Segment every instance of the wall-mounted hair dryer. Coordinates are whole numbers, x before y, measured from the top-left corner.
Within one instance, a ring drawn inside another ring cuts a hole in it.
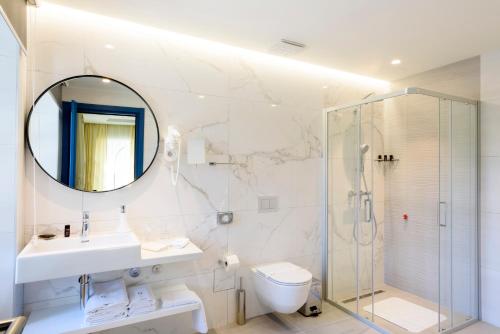
[[[181,149],[181,137],[179,131],[173,126],[168,126],[167,134],[164,140],[164,154],[167,161],[171,163],[170,167],[171,181],[174,186],[176,186],[179,174],[180,163]]]

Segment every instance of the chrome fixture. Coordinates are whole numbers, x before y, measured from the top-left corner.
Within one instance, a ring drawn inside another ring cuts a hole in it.
[[[21,334],[26,323],[26,317],[22,316],[20,316],[15,318],[4,320],[0,320],[0,333],[11,334]]]
[[[86,274],[79,276],[80,290],[80,307],[82,310],[85,309],[86,304],[89,298],[90,293],[89,290],[90,276]]]
[[[130,268],[128,271],[128,275],[132,278],[136,278],[140,276],[141,274],[141,268],[137,267],[133,267],[135,268]]]
[[[225,212],[217,212],[217,222],[219,225],[223,225],[230,224],[233,222],[233,216],[234,218],[233,212],[229,211]]]
[[[89,230],[89,213],[88,211],[84,211],[82,214],[82,220],[81,237],[81,241],[82,243],[90,241],[89,240],[89,236],[88,238]]]
[[[247,165],[246,163],[230,162],[208,162],[209,166],[226,165],[236,165],[244,167],[247,167]]]

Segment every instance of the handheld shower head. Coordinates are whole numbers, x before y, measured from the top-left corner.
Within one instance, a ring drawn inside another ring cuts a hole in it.
[[[363,144],[361,145],[360,146],[360,151],[362,155],[363,155],[368,152],[368,151],[370,147],[368,144]]]
[[[368,144],[363,144],[361,145],[360,146],[361,164],[361,172],[365,171],[364,170],[364,162],[365,162],[364,158],[365,154],[369,151],[370,147]]]

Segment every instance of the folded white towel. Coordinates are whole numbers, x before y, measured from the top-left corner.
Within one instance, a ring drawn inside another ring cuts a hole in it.
[[[128,287],[127,290],[129,301],[129,306],[130,308],[138,306],[151,305],[156,305],[156,298],[151,288],[148,284],[139,285]]]
[[[162,308],[167,308],[186,305],[191,304],[195,304],[199,302],[199,298],[192,290],[184,290],[166,291],[162,293],[161,298]]]
[[[129,302],[125,284],[123,279],[117,279],[111,281],[93,284],[93,293],[87,302],[85,308],[85,314],[88,315],[96,314],[113,308],[116,310],[126,309]]]
[[[185,247],[189,244],[190,240],[187,238],[181,237],[179,238],[167,239],[163,239],[155,241],[146,242],[141,244],[141,248],[150,251],[157,252],[162,250],[168,247],[170,248],[181,249]]]
[[[171,239],[167,240],[167,245],[170,247],[174,248],[181,249],[185,247],[189,244],[190,240],[187,238],[174,238],[176,239]]]
[[[127,312],[126,308],[120,311],[116,312],[104,312],[99,314],[86,316],[85,320],[88,324],[93,325],[105,322],[117,320],[122,319],[127,317]]]
[[[132,286],[127,288],[127,291],[130,303],[129,304],[128,313],[130,316],[147,313],[156,310],[156,298],[151,288],[148,284],[141,284],[143,285]]]
[[[146,242],[141,244],[141,248],[145,250],[156,252],[160,251],[168,247],[167,243],[166,242],[162,240],[163,241],[156,241]]]
[[[192,311],[192,323],[193,329],[200,333],[208,333],[208,328],[203,302],[196,293],[187,289],[182,290],[164,291],[161,296],[162,308],[167,308],[185,305],[194,304],[199,304],[200,308],[196,310]]]
[[[156,310],[156,303],[152,305],[139,306],[141,307],[139,307],[129,308],[128,313],[129,316],[133,316],[143,314],[152,312]]]

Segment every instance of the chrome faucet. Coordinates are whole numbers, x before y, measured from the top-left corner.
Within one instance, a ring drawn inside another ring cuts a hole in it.
[[[89,232],[89,213],[88,211],[84,211],[82,214],[82,219],[81,238],[81,242],[88,242],[89,240],[88,234]]]

